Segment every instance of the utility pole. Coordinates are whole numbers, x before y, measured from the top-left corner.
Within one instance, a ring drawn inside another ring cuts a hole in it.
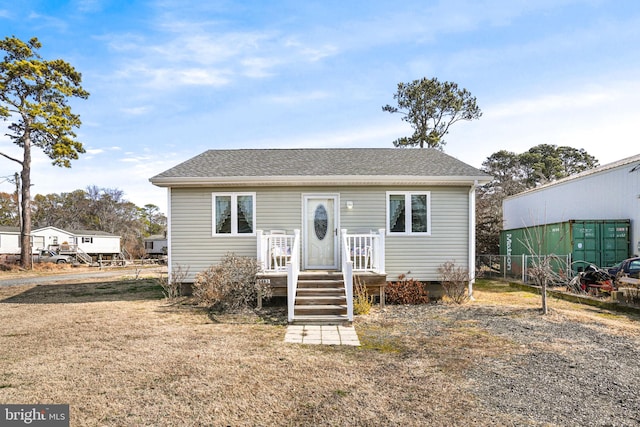
[[[20,201],[20,175],[17,171],[14,176],[15,176],[16,190],[16,203],[18,216],[20,227],[21,233],[23,229],[22,224],[21,206]]]

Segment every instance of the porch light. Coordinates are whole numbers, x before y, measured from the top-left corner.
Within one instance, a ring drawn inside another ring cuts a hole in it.
[[[353,202],[351,201],[347,201],[346,204],[347,209],[349,210],[353,209]]]

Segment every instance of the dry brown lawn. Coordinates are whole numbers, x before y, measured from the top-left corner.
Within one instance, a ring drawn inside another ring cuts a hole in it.
[[[284,344],[284,309],[278,306],[243,316],[214,316],[184,301],[167,301],[153,278],[130,281],[19,286],[0,289],[0,403],[69,403],[72,426],[181,426],[418,425],[518,425],[518,420],[481,408],[464,373],[485,358],[501,359],[525,351],[512,340],[491,334],[471,321],[444,316],[426,307],[391,306],[355,320],[362,347],[348,347]],[[640,335],[637,319],[554,300],[551,320],[596,323],[611,329],[612,333]],[[498,284],[480,286],[470,307],[506,305],[526,316],[537,316],[539,297]]]

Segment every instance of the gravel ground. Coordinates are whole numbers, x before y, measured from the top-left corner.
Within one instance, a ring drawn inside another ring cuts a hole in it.
[[[379,314],[387,319],[410,323],[424,334],[434,336],[446,334],[443,324],[463,324],[470,325],[502,343],[509,342],[514,350],[499,354],[483,353],[463,373],[468,390],[477,399],[478,407],[473,409],[483,425],[493,418],[493,425],[618,426],[640,426],[640,335],[637,329],[627,329],[609,325],[604,321],[569,318],[557,310],[543,317],[537,309],[508,306],[470,305],[458,307],[444,305],[392,307]]]

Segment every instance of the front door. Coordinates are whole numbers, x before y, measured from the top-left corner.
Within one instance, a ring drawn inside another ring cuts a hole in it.
[[[338,269],[339,252],[338,249],[338,218],[337,209],[339,205],[337,195],[304,195],[303,224],[303,243],[304,247],[303,256],[304,258],[303,269]]]

